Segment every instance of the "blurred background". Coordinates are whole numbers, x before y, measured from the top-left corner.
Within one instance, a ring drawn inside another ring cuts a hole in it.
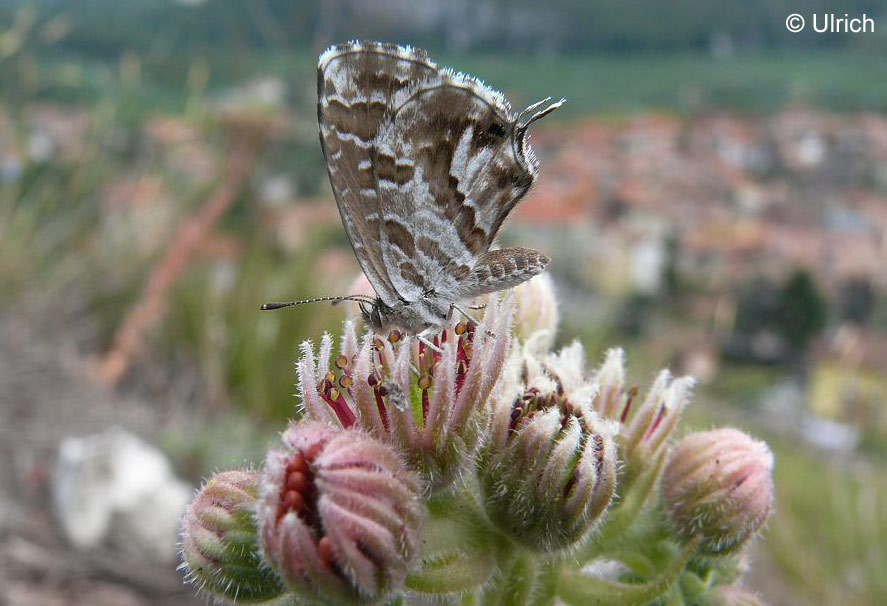
[[[768,441],[776,452],[777,511],[754,549],[749,582],[770,604],[887,604],[887,173],[887,1],[575,0],[322,0],[38,0],[0,4],[0,604],[201,604],[173,570],[175,530],[183,498],[212,470],[259,463],[265,446],[295,411],[293,364],[302,341],[339,328],[345,310],[324,304],[259,314],[262,301],[347,294],[358,270],[333,202],[317,138],[315,69],[318,54],[332,42],[367,37],[427,48],[438,62],[481,77],[519,108],[550,95],[569,99],[563,108],[533,128],[532,143],[541,160],[540,182],[507,223],[501,239],[547,252],[562,308],[561,344],[581,338],[594,366],[610,346],[626,347],[630,380],[645,390],[656,369],[665,366],[700,379],[684,431],[730,423]],[[872,18],[875,32],[811,32],[826,13]],[[808,21],[804,33],[788,32],[785,17],[797,11]]]

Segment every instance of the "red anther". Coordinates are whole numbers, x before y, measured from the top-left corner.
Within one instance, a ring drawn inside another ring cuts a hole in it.
[[[356,416],[350,408],[339,390],[330,384],[327,389],[321,392],[321,396],[333,410],[343,427],[347,428],[352,426],[356,421]]]
[[[461,390],[467,376],[467,372],[468,368],[467,363],[463,360],[458,360],[456,369],[455,386],[455,394],[457,397]]]
[[[566,498],[568,497],[573,487],[577,481],[575,474],[570,476],[570,478],[565,485],[563,489],[563,497]]]
[[[394,344],[398,342],[402,339],[402,333],[398,329],[394,329],[389,332],[388,339],[390,343]]]
[[[301,494],[294,490],[289,490],[284,495],[282,501],[282,505],[286,511],[295,511],[297,512],[302,510],[304,506],[304,500]]]
[[[308,448],[302,451],[303,455],[308,462],[313,461],[320,452],[325,445],[318,442],[313,444]]]
[[[308,485],[308,477],[303,473],[298,471],[294,471],[287,474],[285,486],[286,490],[292,490],[300,492],[305,491]]]
[[[620,416],[620,422],[625,423],[633,400],[638,392],[638,387],[634,384],[628,391],[628,396],[622,412]]]
[[[340,378],[338,383],[340,387],[346,389],[350,388],[353,384],[353,379],[351,375],[343,374]]]
[[[318,542],[317,547],[319,556],[324,565],[324,566],[331,567],[334,562],[334,556],[330,539],[324,535]]]
[[[379,414],[384,428],[386,432],[389,430],[389,424],[386,406],[383,397],[387,392],[383,386],[379,386],[373,388],[374,396]]]
[[[456,335],[461,335],[465,333],[467,329],[466,325],[462,322],[460,322],[455,325],[454,331]]]
[[[286,466],[286,471],[287,475],[297,472],[301,472],[303,473],[308,471],[308,466],[305,459],[301,453],[295,453],[288,462]]]
[[[661,423],[661,422],[668,410],[665,404],[662,404],[660,407],[656,417],[654,421],[651,425],[649,429],[645,434],[643,439],[648,439],[655,431]]]
[[[379,378],[375,373],[371,373],[368,377],[367,379],[367,383],[372,387],[376,386],[380,383],[380,379]]]
[[[347,366],[348,360],[347,356],[343,354],[339,354],[335,359],[335,366],[341,370]]]

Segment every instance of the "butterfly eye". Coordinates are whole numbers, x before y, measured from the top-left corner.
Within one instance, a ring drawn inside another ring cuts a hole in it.
[[[506,130],[504,126],[498,122],[493,122],[487,127],[486,132],[488,135],[499,138],[504,137],[506,133]]]

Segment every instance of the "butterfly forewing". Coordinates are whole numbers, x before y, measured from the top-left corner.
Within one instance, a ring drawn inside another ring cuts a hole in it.
[[[375,289],[391,322],[408,329],[443,325],[451,305],[465,298],[507,288],[529,279],[544,268],[548,257],[529,249],[489,250],[503,221],[535,181],[535,158],[525,142],[524,129],[502,95],[475,79],[437,67],[422,50],[375,43],[349,43],[332,47],[320,57],[318,80],[318,113],[321,141],[332,186],[345,228],[361,266]]]
[[[378,294],[389,305],[394,305],[400,298],[387,274],[381,250],[380,231],[380,216],[385,204],[379,197],[371,159],[374,153],[375,139],[380,128],[390,120],[392,100],[397,92],[433,76],[437,71],[420,50],[409,51],[393,45],[349,43],[332,47],[321,56],[318,67],[318,117],[321,143],[334,195],[346,230],[359,263]]]

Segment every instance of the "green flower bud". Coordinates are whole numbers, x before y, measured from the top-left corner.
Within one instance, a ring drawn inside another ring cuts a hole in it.
[[[259,472],[251,470],[220,472],[206,482],[188,508],[183,519],[182,569],[186,570],[189,581],[215,596],[238,602],[260,602],[279,596],[284,592],[284,587],[277,575],[265,565],[259,553],[255,512],[258,501]]]
[[[499,528],[528,547],[544,551],[552,551],[573,546],[586,537],[609,505],[615,490],[616,466],[616,449],[613,436],[616,425],[601,419],[588,407],[575,404],[567,394],[557,388],[545,392],[531,386],[509,403],[503,398],[499,400],[494,411],[494,425],[490,442],[481,458],[480,475],[487,514]]]
[[[667,370],[663,370],[659,374],[648,394],[635,413],[628,417],[620,434],[620,447],[624,464],[624,482],[630,483],[647,469],[659,465],[684,409],[689,402],[695,381],[689,377],[673,378]]]
[[[737,549],[760,530],[770,513],[773,496],[772,472],[773,458],[767,445],[736,429],[724,428],[687,435],[670,452],[661,482],[662,493],[669,518],[678,535],[687,541],[699,536],[701,552],[709,554],[725,554]]]

